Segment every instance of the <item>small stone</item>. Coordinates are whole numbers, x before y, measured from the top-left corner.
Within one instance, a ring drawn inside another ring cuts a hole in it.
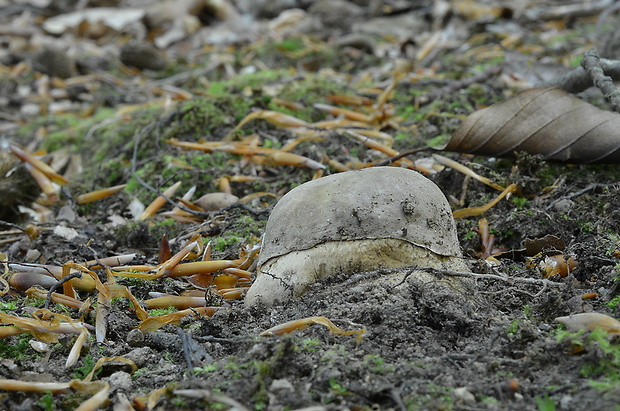
[[[318,0],[312,4],[312,5],[308,10],[311,15],[319,19],[325,27],[332,28],[337,28],[345,31],[349,31],[353,23],[355,22],[363,16],[363,9],[360,7],[350,2],[343,0]]]
[[[341,48],[349,47],[358,49],[366,52],[369,54],[374,54],[375,52],[376,44],[373,38],[367,35],[359,33],[351,33],[353,34],[346,35],[339,38],[334,41],[334,46]]]
[[[466,402],[475,402],[475,396],[465,387],[459,387],[454,390],[454,395],[459,399]]]
[[[37,261],[38,261],[41,256],[41,252],[39,250],[35,249],[29,249],[26,253],[26,255],[24,259],[25,262],[33,263]]]
[[[152,348],[147,346],[148,347],[143,347],[137,348],[122,356],[134,362],[138,368],[141,368],[160,357],[155,354],[157,353]]]
[[[111,375],[107,379],[110,385],[112,391],[121,390],[126,391],[130,391],[133,385],[132,378],[130,374],[126,372],[122,371],[117,371]]]
[[[239,201],[239,198],[236,196],[231,194],[220,192],[215,193],[209,193],[204,195],[194,202],[204,210],[207,211],[215,211],[220,210]]]
[[[168,65],[168,61],[164,58],[160,52],[151,45],[147,43],[129,43],[122,46],[120,52],[120,59],[123,64],[142,70],[146,69],[156,71],[163,70]]]
[[[294,391],[294,388],[292,384],[286,379],[274,379],[271,384],[270,387],[270,391],[276,392],[290,391]]]
[[[26,103],[21,106],[20,111],[21,114],[26,117],[33,117],[37,116],[41,113],[41,109],[39,105],[34,103]]]
[[[74,228],[60,225],[55,226],[53,232],[56,236],[58,236],[68,241],[70,241],[75,238],[79,236],[79,234]]]
[[[564,199],[557,201],[553,206],[554,210],[561,213],[565,213],[565,214],[571,211],[574,205],[573,201],[569,199]]]
[[[34,350],[39,353],[45,353],[49,351],[49,345],[46,343],[36,340],[30,340],[29,343],[30,345],[33,349]]]
[[[144,345],[145,337],[143,332],[138,329],[133,329],[127,334],[127,338],[126,340],[129,345],[135,347],[139,347]]]
[[[74,76],[76,72],[74,60],[67,54],[65,50],[55,47],[48,46],[34,55],[33,62],[33,66],[35,70],[53,77],[58,77],[64,79]]]

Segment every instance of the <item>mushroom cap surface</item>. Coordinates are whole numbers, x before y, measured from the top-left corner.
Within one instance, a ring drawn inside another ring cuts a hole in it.
[[[329,241],[343,241],[386,238],[400,239],[429,250],[441,256],[461,256],[455,223],[448,202],[439,188],[431,181],[415,171],[396,167],[375,167],[336,174],[308,182],[293,189],[276,204],[267,223],[263,245],[258,262],[259,267],[271,259],[296,251],[305,250]]]

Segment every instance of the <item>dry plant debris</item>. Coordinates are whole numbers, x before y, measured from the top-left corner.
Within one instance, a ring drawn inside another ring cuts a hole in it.
[[[343,335],[348,336],[356,334],[359,342],[366,330],[365,329],[357,330],[345,331],[333,324],[334,323],[325,317],[311,317],[309,318],[295,320],[273,327],[261,333],[260,336],[266,337],[269,336],[278,336],[286,334],[296,330],[301,330],[312,324],[318,324],[326,326],[332,334]]]
[[[565,325],[569,331],[590,330],[594,330],[598,328],[611,334],[620,334],[620,322],[614,318],[604,314],[592,312],[582,313],[556,318],[556,321]]]

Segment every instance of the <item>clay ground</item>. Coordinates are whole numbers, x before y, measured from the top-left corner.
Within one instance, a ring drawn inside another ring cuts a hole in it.
[[[119,356],[135,362],[137,370],[114,360],[103,365],[93,379],[110,383],[107,410],[144,409],[171,410],[224,409],[290,410],[308,407],[318,410],[614,410],[620,403],[620,352],[616,338],[597,332],[568,333],[554,318],[588,310],[619,317],[620,194],[618,165],[585,165],[543,161],[540,156],[521,153],[511,159],[443,152],[500,185],[517,184],[520,190],[481,215],[457,220],[458,236],[470,271],[481,275],[466,292],[431,287],[410,277],[411,268],[370,272],[315,284],[303,297],[274,307],[245,307],[242,300],[228,300],[207,292],[208,303],[222,308],[212,316],[189,316],[145,335],[134,328],[140,323],[126,297],[112,300],[106,341],[98,345],[91,336],[74,368],[64,368],[74,337],[65,336],[37,352],[28,333],[0,340],[0,377],[24,381],[63,382],[84,378],[99,358]],[[179,250],[188,233],[198,233],[213,245],[212,259],[235,259],[244,245],[258,245],[273,204],[292,188],[313,178],[314,170],[278,164],[259,164],[240,154],[183,149],[167,143],[170,138],[186,141],[221,141],[253,109],[275,110],[312,122],[334,118],[312,106],[332,95],[360,95],[375,102],[404,64],[408,67],[388,97],[393,113],[369,126],[392,135],[396,152],[420,148],[409,160],[428,159],[434,151],[428,147],[445,143],[467,115],[575,67],[589,47],[604,49],[608,58],[619,58],[613,36],[614,12],[597,27],[602,11],[551,17],[488,2],[506,9],[470,14],[445,1],[450,11],[442,15],[426,3],[419,7],[388,1],[373,15],[366,1],[355,8],[345,1],[341,20],[329,23],[317,5],[310,10],[306,1],[297,5],[325,22],[276,37],[234,38],[230,44],[197,47],[191,38],[167,46],[171,66],[163,71],[130,71],[119,64],[78,56],[80,74],[96,74],[84,84],[51,86],[71,91],[76,107],[57,114],[29,116],[25,106],[36,99],[37,72],[26,58],[25,74],[15,75],[19,57],[3,57],[3,90],[29,89],[31,94],[6,103],[2,138],[51,153],[64,149],[81,160],[83,171],[71,174],[57,201],[26,216],[4,215],[6,231],[34,224],[44,229],[35,239],[21,236],[0,246],[8,261],[59,265],[136,252],[135,264],[157,264],[158,248],[164,233],[171,240],[173,253]],[[160,216],[136,223],[129,206],[134,200],[148,205],[156,196],[136,177],[160,191],[181,180],[181,193],[196,185],[200,194],[219,191],[218,178],[238,175],[260,177],[259,181],[231,182],[233,194],[240,198],[259,192],[271,193],[185,223]],[[390,156],[330,130],[301,142],[293,152],[326,164],[325,156],[351,166],[376,164]],[[89,398],[93,393],[70,388],[56,392],[0,391],[0,408],[14,410],[70,410]],[[484,205],[500,192],[447,167],[428,177],[436,183],[456,209]],[[320,324],[280,337],[259,337],[260,333],[285,321],[323,315],[345,330],[367,330],[362,338],[333,334]],[[237,132],[236,141],[257,132],[264,147],[281,148],[299,136],[294,131],[256,119]],[[182,277],[153,281],[117,278],[141,302],[152,292],[178,294],[189,287]],[[46,303],[14,289],[0,298],[2,312],[22,317]],[[567,275],[544,278],[544,256],[572,257],[577,264]],[[481,260],[480,219],[485,218],[495,239],[498,264]],[[123,192],[84,206],[70,199],[89,191],[129,182]],[[551,235],[558,241],[544,242],[535,263],[528,266],[525,243]],[[3,196],[12,198],[25,190],[28,173],[19,180],[2,179]],[[51,311],[79,318],[78,310],[52,303]],[[403,276],[400,284],[380,283],[382,275]],[[191,94],[180,97],[181,92],[157,89],[168,84]],[[53,230],[60,226],[75,229],[76,237]],[[600,103],[600,93],[594,88],[584,95]],[[273,20],[275,15],[255,13],[255,21]],[[431,35],[442,30],[445,42],[433,43]],[[434,273],[437,282],[447,281],[450,273]],[[201,24],[219,26],[212,15]],[[550,2],[550,10],[558,10],[564,2]],[[94,325],[94,314],[87,314],[83,321]],[[338,172],[330,164],[325,174]]]

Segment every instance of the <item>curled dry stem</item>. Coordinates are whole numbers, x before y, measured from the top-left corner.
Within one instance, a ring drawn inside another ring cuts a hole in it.
[[[511,183],[500,195],[490,202],[482,206],[478,207],[466,208],[454,211],[453,214],[454,218],[462,218],[471,216],[475,216],[487,211],[494,206],[503,198],[508,194],[516,192],[518,189],[517,185]]]
[[[190,314],[211,316],[221,308],[215,307],[198,307],[196,308],[191,308],[161,316],[155,316],[146,318],[136,327],[144,333],[152,332],[168,324],[178,324],[181,319]]]
[[[481,176],[466,166],[446,157],[442,156],[438,154],[433,154],[433,158],[440,164],[453,169],[460,172],[465,175],[473,178],[482,183],[500,191],[504,191],[504,187],[496,184],[490,179],[486,177]]]
[[[123,185],[119,185],[99,190],[93,191],[88,193],[82,194],[76,197],[75,200],[78,204],[84,204],[99,200],[108,197],[121,191],[128,185],[124,184]]]
[[[338,327],[327,318],[322,316],[318,316],[316,317],[311,317],[290,321],[271,328],[259,334],[263,337],[272,336],[278,336],[290,333],[290,332],[307,328],[310,324],[319,324],[327,327],[332,334],[351,336],[350,335],[357,334],[356,340],[361,342],[363,335],[366,331],[366,329],[346,331]]]

